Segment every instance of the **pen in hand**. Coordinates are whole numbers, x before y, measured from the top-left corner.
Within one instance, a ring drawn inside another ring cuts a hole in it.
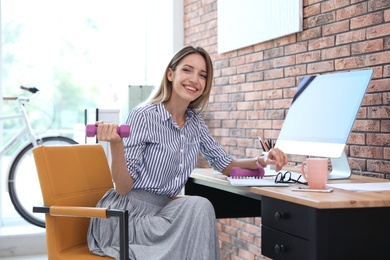
[[[265,142],[264,143],[261,137],[258,137],[259,140],[263,150],[266,152],[270,151],[269,150],[269,148]]]

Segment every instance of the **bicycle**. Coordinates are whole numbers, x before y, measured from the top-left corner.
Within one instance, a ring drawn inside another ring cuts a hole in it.
[[[30,101],[37,97],[39,90],[34,87],[30,88],[21,86],[20,88],[33,94],[28,97],[23,96],[11,97],[3,97],[4,101],[18,102],[18,113],[2,116],[0,116],[0,121],[19,118],[23,120],[24,127],[14,134],[0,149],[0,156],[2,156],[12,148],[18,140],[28,134],[28,140],[11,160],[8,172],[8,191],[12,203],[19,215],[24,218],[27,222],[40,227],[45,227],[45,221],[41,214],[36,214],[32,212],[33,206],[42,205],[43,201],[32,151],[34,147],[41,145],[69,145],[78,144],[73,139],[59,135],[49,135],[42,137],[35,133],[31,125],[30,120],[27,114],[25,107]]]

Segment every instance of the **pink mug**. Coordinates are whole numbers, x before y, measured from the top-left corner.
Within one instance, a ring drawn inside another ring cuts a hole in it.
[[[327,182],[328,176],[328,159],[326,158],[309,158],[304,162],[302,163],[301,170],[302,175],[307,182],[308,182],[309,188],[314,189],[324,189]]]

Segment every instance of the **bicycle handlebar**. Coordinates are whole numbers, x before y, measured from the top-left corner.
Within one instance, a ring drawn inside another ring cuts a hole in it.
[[[20,89],[28,91],[34,94],[40,90],[35,87],[28,87],[20,86]]]
[[[32,96],[28,97],[21,96],[13,97],[3,97],[3,100],[8,101],[18,100],[24,102],[29,102],[29,100],[34,98],[34,97],[38,95],[39,89],[38,89],[35,87],[28,87],[20,86],[20,89],[28,91],[33,94]]]

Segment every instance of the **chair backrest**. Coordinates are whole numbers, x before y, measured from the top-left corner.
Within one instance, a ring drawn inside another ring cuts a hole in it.
[[[41,146],[34,149],[33,152],[38,174],[45,206],[84,206],[95,207],[97,203],[108,189],[113,187],[110,171],[105,153],[101,145],[97,144],[90,145],[52,146]],[[89,218],[62,217],[53,217],[46,213],[46,232],[47,248],[49,259],[60,259],[61,252],[77,247],[85,246],[87,238],[87,232],[90,220]]]

